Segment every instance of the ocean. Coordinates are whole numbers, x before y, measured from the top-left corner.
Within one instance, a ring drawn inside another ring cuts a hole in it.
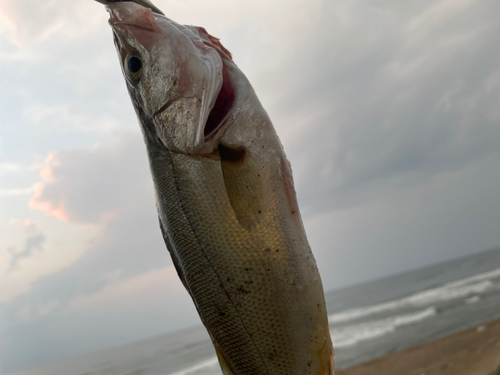
[[[336,356],[335,363],[337,369],[346,367],[465,329],[500,316],[500,248],[471,256],[427,267],[379,280],[326,293],[330,328]],[[22,372],[15,375],[222,375],[206,330],[201,326],[148,340],[96,353],[59,363]]]

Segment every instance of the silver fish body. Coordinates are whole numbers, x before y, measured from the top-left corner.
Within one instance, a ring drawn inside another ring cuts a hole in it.
[[[333,374],[333,353],[321,280],[303,228],[294,189],[291,169],[272,124],[250,84],[232,60],[230,53],[213,37],[201,28],[180,25],[159,14],[133,2],[108,2],[107,8],[111,15],[110,21],[127,86],[144,134],[155,188],[160,224],[166,244],[181,280],[191,296],[213,341],[224,375],[329,375]]]

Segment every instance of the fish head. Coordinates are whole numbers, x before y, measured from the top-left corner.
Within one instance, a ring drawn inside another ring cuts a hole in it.
[[[219,42],[202,28],[180,25],[161,14],[134,2],[113,2],[106,5],[110,18],[109,22],[113,30],[115,43],[129,93],[146,137],[154,137],[171,151],[186,154],[194,154],[210,152],[207,142],[229,115],[234,95],[228,79],[224,85],[225,64],[231,61],[231,55]]]

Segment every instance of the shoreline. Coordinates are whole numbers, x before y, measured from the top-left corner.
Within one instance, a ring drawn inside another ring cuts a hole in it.
[[[344,369],[336,370],[336,375],[371,375],[375,374],[394,375],[500,375],[500,317],[496,319],[450,335],[400,351],[390,353],[382,357]]]

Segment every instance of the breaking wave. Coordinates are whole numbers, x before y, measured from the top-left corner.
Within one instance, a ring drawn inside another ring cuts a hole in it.
[[[433,307],[419,311],[415,313],[396,316],[384,319],[366,322],[339,328],[330,329],[333,345],[336,348],[343,348],[353,346],[360,342],[380,337],[395,331],[397,327],[416,323],[436,315],[436,309]]]
[[[212,358],[177,372],[168,374],[169,375],[202,375],[221,374],[219,363],[217,357],[212,357]]]
[[[500,268],[493,271],[476,275],[443,285],[439,287],[416,293],[404,298],[388,302],[361,308],[356,308],[329,315],[329,323],[334,325],[330,330],[333,343],[335,348],[343,348],[352,347],[359,343],[384,336],[393,332],[399,327],[414,324],[437,315],[436,304],[450,300],[463,298],[466,304],[476,303],[481,299],[480,295],[494,287],[493,279],[500,278]],[[168,375],[220,375],[221,371],[216,356],[208,359]],[[343,326],[336,326],[336,324],[345,323],[381,313],[395,311],[399,309],[424,307],[431,306],[415,312],[391,316],[385,318],[353,323]]]
[[[356,308],[329,315],[329,322],[332,324],[346,322],[384,312],[391,311],[407,307],[409,308],[430,305],[455,299],[468,297],[486,292],[495,285],[490,279],[500,278],[500,268],[490,272],[480,274],[454,282],[448,283],[440,287],[420,292],[404,298],[376,305],[360,308]]]

